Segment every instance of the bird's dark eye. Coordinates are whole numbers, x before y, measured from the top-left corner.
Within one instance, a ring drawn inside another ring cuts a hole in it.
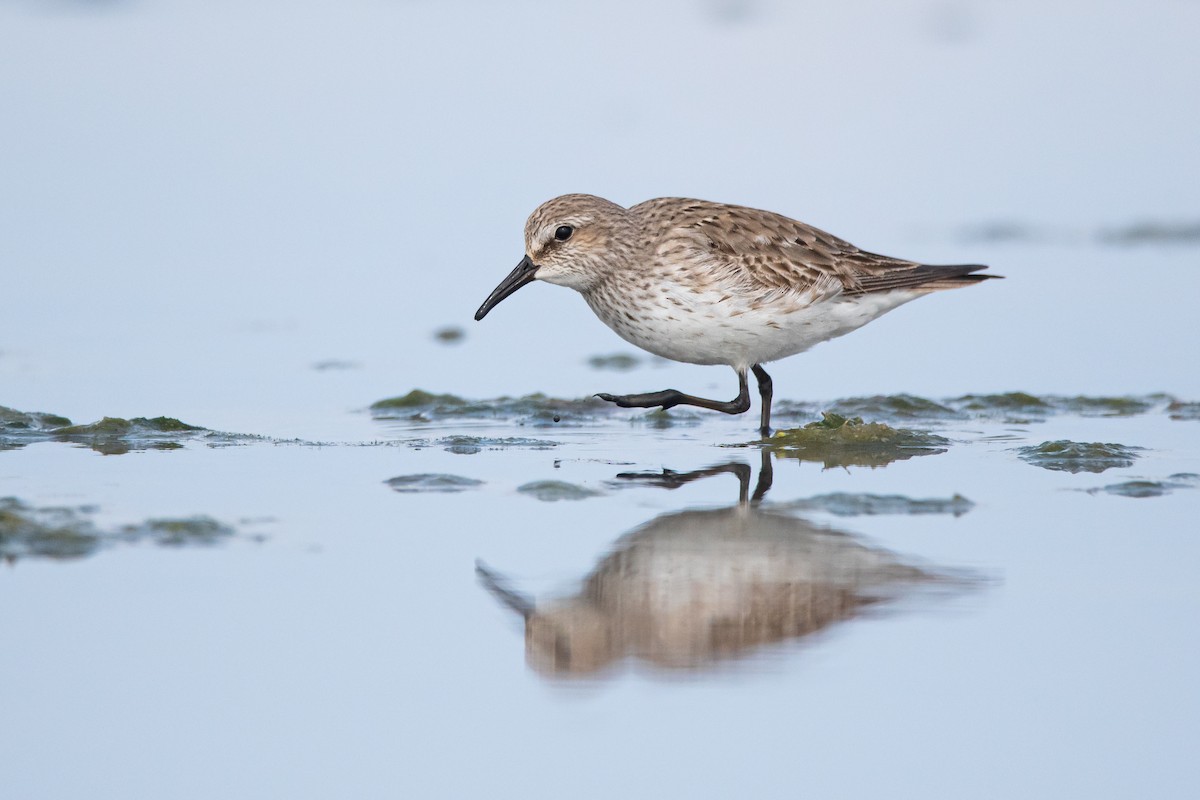
[[[554,235],[556,240],[561,241],[565,241],[570,238],[574,230],[571,226],[564,225],[557,228]]]

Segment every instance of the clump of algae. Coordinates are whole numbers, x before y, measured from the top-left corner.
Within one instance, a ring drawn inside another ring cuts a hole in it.
[[[186,424],[175,418],[161,416],[153,418],[136,417],[128,420],[121,418],[104,417],[100,421],[85,425],[69,425],[53,430],[56,436],[124,436],[136,433],[169,433],[203,431],[202,427]]]
[[[944,452],[950,440],[927,432],[892,427],[880,422],[864,422],[861,417],[846,417],[833,412],[823,412],[822,419],[799,428],[779,431],[772,437],[763,441],[763,445],[770,448],[780,457],[821,462],[827,467],[844,466],[881,466],[920,455],[929,455]]]
[[[57,415],[38,412],[22,412],[8,407],[0,406],[0,432],[13,431],[44,431],[71,425],[71,419]]]
[[[136,450],[156,449],[163,450],[183,448],[182,442],[199,439],[213,447],[257,440],[261,437],[221,433],[186,423],[172,417],[160,416],[151,418],[139,417],[130,418],[105,417],[95,423],[75,425],[64,416],[35,412],[23,412],[0,406],[0,450],[18,449],[37,442],[54,441],[83,445],[106,455],[121,454]]]

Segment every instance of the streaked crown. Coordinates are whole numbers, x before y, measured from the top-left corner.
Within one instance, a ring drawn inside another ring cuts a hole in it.
[[[586,292],[599,283],[610,270],[627,262],[632,255],[637,239],[637,224],[627,210],[603,198],[585,194],[570,194],[557,197],[542,204],[530,215],[525,227],[526,254],[537,267],[536,278]]]

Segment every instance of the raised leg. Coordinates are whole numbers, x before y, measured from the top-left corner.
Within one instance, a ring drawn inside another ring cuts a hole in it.
[[[760,433],[764,439],[770,435],[769,421],[773,394],[773,383],[771,378],[760,365],[755,365],[751,368],[757,380],[761,401],[761,416]]]
[[[744,370],[738,370],[739,394],[733,401],[716,401],[688,395],[672,389],[655,392],[631,395],[616,395],[601,393],[594,396],[626,408],[634,407],[645,408],[661,407],[667,409],[679,405],[690,405],[731,414],[742,414],[750,408],[750,401],[747,374]]]

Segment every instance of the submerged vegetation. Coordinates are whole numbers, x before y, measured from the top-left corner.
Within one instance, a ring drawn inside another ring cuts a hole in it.
[[[597,370],[628,371],[636,368],[642,365],[643,361],[641,357],[633,354],[625,353],[614,353],[606,355],[595,355],[588,358],[587,362],[590,367]]]
[[[902,495],[878,495],[866,493],[851,493],[837,492],[797,500],[782,504],[781,508],[808,512],[819,511],[839,516],[880,515],[908,515],[949,514],[958,517],[974,508],[975,503],[957,493],[949,498],[912,498]]]
[[[236,535],[235,529],[206,516],[178,518],[152,518],[136,524],[104,530],[91,519],[97,508],[91,506],[35,508],[13,497],[0,498],[0,557],[13,561],[23,558],[73,559],[86,557],[112,545],[146,543],[170,547],[217,544]]]
[[[542,501],[551,502],[563,500],[581,500],[599,496],[600,492],[581,486],[566,482],[550,480],[546,480],[527,483],[518,487],[517,491]]]
[[[1028,463],[1045,469],[1073,473],[1085,472],[1100,473],[1112,468],[1129,467],[1135,462],[1143,448],[1101,442],[1083,443],[1066,440],[1058,440],[1017,448],[1020,458]]]
[[[1177,473],[1170,476],[1165,480],[1148,480],[1140,479],[1083,490],[1092,495],[1103,493],[1132,498],[1146,498],[1163,496],[1177,489],[1196,488],[1200,483],[1200,475],[1192,473]]]
[[[442,327],[434,331],[433,338],[438,342],[444,344],[457,344],[463,341],[466,336],[464,329],[458,326],[452,325]]]
[[[436,473],[424,473],[420,474],[397,476],[384,482],[396,492],[405,493],[420,493],[424,492],[447,493],[454,493],[476,488],[483,485],[483,481],[456,475]]]

